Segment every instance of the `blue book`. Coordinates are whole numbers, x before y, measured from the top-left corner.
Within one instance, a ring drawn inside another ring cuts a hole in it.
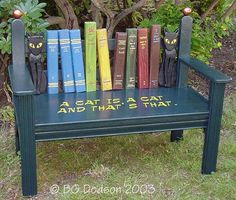
[[[48,93],[50,94],[54,94],[58,93],[59,89],[58,91],[58,31],[56,30],[48,30],[47,33],[47,69],[48,87]]]
[[[71,48],[72,56],[73,70],[74,74],[75,86],[76,92],[81,92],[85,91],[85,80],[84,69],[83,54],[81,42],[81,36],[79,28],[78,30],[70,30],[70,36]]]
[[[70,43],[69,30],[60,30],[58,31],[59,35],[59,38],[61,62],[62,75],[63,89],[65,93],[74,92],[75,92],[74,79],[73,71],[72,60],[71,50]]]

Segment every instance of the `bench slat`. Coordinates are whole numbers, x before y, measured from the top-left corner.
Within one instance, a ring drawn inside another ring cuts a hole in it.
[[[184,121],[199,120],[207,121],[208,117],[208,104],[203,98],[190,88],[183,88],[179,89],[173,88],[161,88],[157,89],[144,89],[140,90],[136,89],[116,91],[111,91],[103,92],[99,91],[87,93],[73,93],[54,95],[46,95],[44,94],[35,96],[35,109],[36,113],[35,120],[36,132],[40,133],[45,132],[59,131],[68,130],[83,130],[102,127],[107,128],[123,126],[132,126],[136,124],[144,124],[167,123]],[[91,102],[97,102],[97,105],[91,105]],[[77,112],[77,108],[79,111],[85,110],[81,112]],[[99,105],[103,107],[99,109]],[[121,104],[120,107],[116,105]]]

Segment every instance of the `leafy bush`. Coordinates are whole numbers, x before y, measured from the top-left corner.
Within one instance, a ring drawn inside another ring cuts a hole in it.
[[[192,40],[191,55],[205,62],[211,57],[211,53],[212,49],[221,47],[221,43],[217,41],[217,38],[221,38],[229,34],[229,30],[233,25],[232,20],[228,18],[224,21],[220,21],[212,20],[211,18],[207,18],[203,21],[197,12],[192,11],[191,15],[194,21],[193,24]],[[183,8],[188,7],[193,7],[192,2],[188,1],[181,5],[177,5],[173,4],[171,0],[167,0],[160,8],[158,11],[153,12],[150,19],[143,20],[140,24],[141,27],[149,27],[153,24],[159,24],[163,27],[165,27],[170,31],[174,31],[179,25],[179,23],[183,15],[182,12]]]
[[[3,123],[7,122],[11,122],[14,121],[14,117],[13,108],[10,106],[6,106],[2,108],[0,108],[0,125]]]
[[[11,23],[13,19],[11,16],[14,9],[18,9],[24,14],[21,18],[25,24],[26,30],[28,32],[36,33],[45,30],[45,29],[48,25],[47,21],[46,23],[41,17],[42,17],[43,8],[47,5],[44,3],[39,3],[38,0],[1,0],[0,5],[0,16],[1,20],[0,27],[0,50],[1,54],[6,54],[4,53],[10,54],[11,50],[11,44],[10,37],[11,39],[10,27],[10,23]]]
[[[11,16],[13,12],[13,10],[18,9],[24,14],[21,18],[25,24],[26,31],[29,32],[35,33],[39,32],[44,31],[48,24],[41,18],[42,16],[43,8],[47,5],[44,3],[39,3],[38,0],[0,0],[0,80],[0,98],[3,98],[9,95],[3,95],[8,92],[7,85],[7,74],[6,70],[10,60],[11,48],[11,36],[10,25],[13,19]]]

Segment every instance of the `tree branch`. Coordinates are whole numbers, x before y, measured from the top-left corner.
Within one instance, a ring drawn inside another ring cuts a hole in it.
[[[116,16],[115,16],[114,20],[112,24],[113,25],[109,27],[108,33],[108,37],[111,38],[115,27],[117,26],[120,21],[128,15],[136,10],[137,10],[143,6],[144,6],[147,0],[140,0],[139,2],[128,8],[124,10]]]
[[[164,0],[155,0],[155,8],[158,9],[159,9],[161,5],[166,1]]]
[[[223,20],[227,17],[228,17],[232,14],[235,9],[236,11],[236,1],[234,1],[232,5],[226,10],[222,17],[222,21]]]
[[[214,8],[219,2],[221,0],[213,0],[210,5],[207,9],[201,16],[202,19],[205,19]]]
[[[50,26],[51,25],[59,25],[61,29],[62,27],[62,29],[66,28],[65,25],[65,19],[62,17],[54,16],[50,16],[46,19]]]
[[[78,29],[79,27],[78,19],[77,18],[74,12],[73,8],[69,2],[68,0],[54,0],[57,6],[58,6],[62,13],[64,17],[65,21],[65,27],[69,29]]]

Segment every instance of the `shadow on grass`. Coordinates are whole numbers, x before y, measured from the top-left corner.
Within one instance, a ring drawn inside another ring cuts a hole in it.
[[[236,140],[235,136],[236,126],[235,122],[236,116],[236,95],[232,95],[225,100],[224,117],[222,123],[222,134],[219,152],[217,172],[209,176],[204,176],[200,174],[203,139],[203,134],[201,130],[196,130],[186,131],[184,135],[184,140],[178,143],[170,143],[170,137],[168,133],[158,134],[133,135],[87,139],[38,143],[37,148],[38,179],[39,193],[37,199],[123,199],[217,199],[234,199],[236,192]],[[19,160],[14,153],[14,145],[13,130],[2,129],[0,135],[0,199],[21,199],[19,167]],[[59,191],[55,194],[50,194],[50,189],[55,184],[59,186]]]

